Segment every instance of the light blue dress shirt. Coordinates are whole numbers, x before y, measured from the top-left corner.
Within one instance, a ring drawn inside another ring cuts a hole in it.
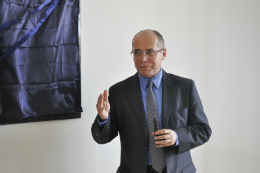
[[[151,79],[152,80],[154,84],[152,87],[152,89],[155,95],[157,103],[158,112],[159,118],[160,128],[162,128],[161,122],[162,112],[162,70],[161,68],[160,72]],[[146,115],[146,119],[147,121],[147,116],[146,101],[146,97],[148,89],[146,87],[149,80],[148,78],[145,78],[141,76],[138,74],[139,81],[142,97],[144,108]],[[148,142],[148,160],[147,164],[150,165],[152,165],[150,151],[150,147]],[[107,121],[107,118],[104,122],[100,122],[98,117],[97,115],[97,119],[99,124],[101,128],[104,126]],[[175,132],[177,137],[176,144],[173,146],[178,146],[179,144],[178,136],[176,132]]]

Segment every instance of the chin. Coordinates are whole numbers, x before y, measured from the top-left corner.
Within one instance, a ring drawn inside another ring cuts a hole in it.
[[[137,70],[138,72],[142,77],[149,78],[152,76],[153,71],[150,69],[139,69]]]
[[[142,77],[149,78],[150,78],[151,74],[149,73],[140,73],[139,71],[139,73]]]

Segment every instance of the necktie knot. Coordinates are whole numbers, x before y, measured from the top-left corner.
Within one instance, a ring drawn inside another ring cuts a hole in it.
[[[149,80],[147,84],[147,88],[152,88],[153,82],[152,80]]]

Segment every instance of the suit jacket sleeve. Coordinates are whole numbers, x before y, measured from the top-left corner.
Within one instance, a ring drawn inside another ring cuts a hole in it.
[[[100,144],[104,144],[109,142],[115,138],[118,134],[118,129],[115,116],[115,106],[113,96],[114,95],[110,92],[111,88],[109,91],[109,95],[108,97],[110,105],[110,113],[107,122],[103,128],[100,128],[96,117],[95,120],[93,124],[91,129],[92,135],[95,141]]]
[[[211,129],[208,122],[207,118],[203,110],[203,107],[196,88],[195,85],[194,81],[191,80],[189,88],[189,97],[188,106],[184,112],[184,114],[188,114],[187,126],[176,129],[175,128],[175,132],[178,134],[179,142],[179,148],[178,153],[182,153],[192,149],[203,144],[204,143],[208,141],[211,135]]]

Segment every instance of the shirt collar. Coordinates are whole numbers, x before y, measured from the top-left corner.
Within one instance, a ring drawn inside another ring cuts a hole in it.
[[[158,90],[161,84],[162,78],[162,67],[159,73],[158,73],[151,79],[156,87],[157,87]],[[144,89],[146,89],[147,84],[150,79],[140,76],[138,72],[138,74],[139,82],[141,87]]]

